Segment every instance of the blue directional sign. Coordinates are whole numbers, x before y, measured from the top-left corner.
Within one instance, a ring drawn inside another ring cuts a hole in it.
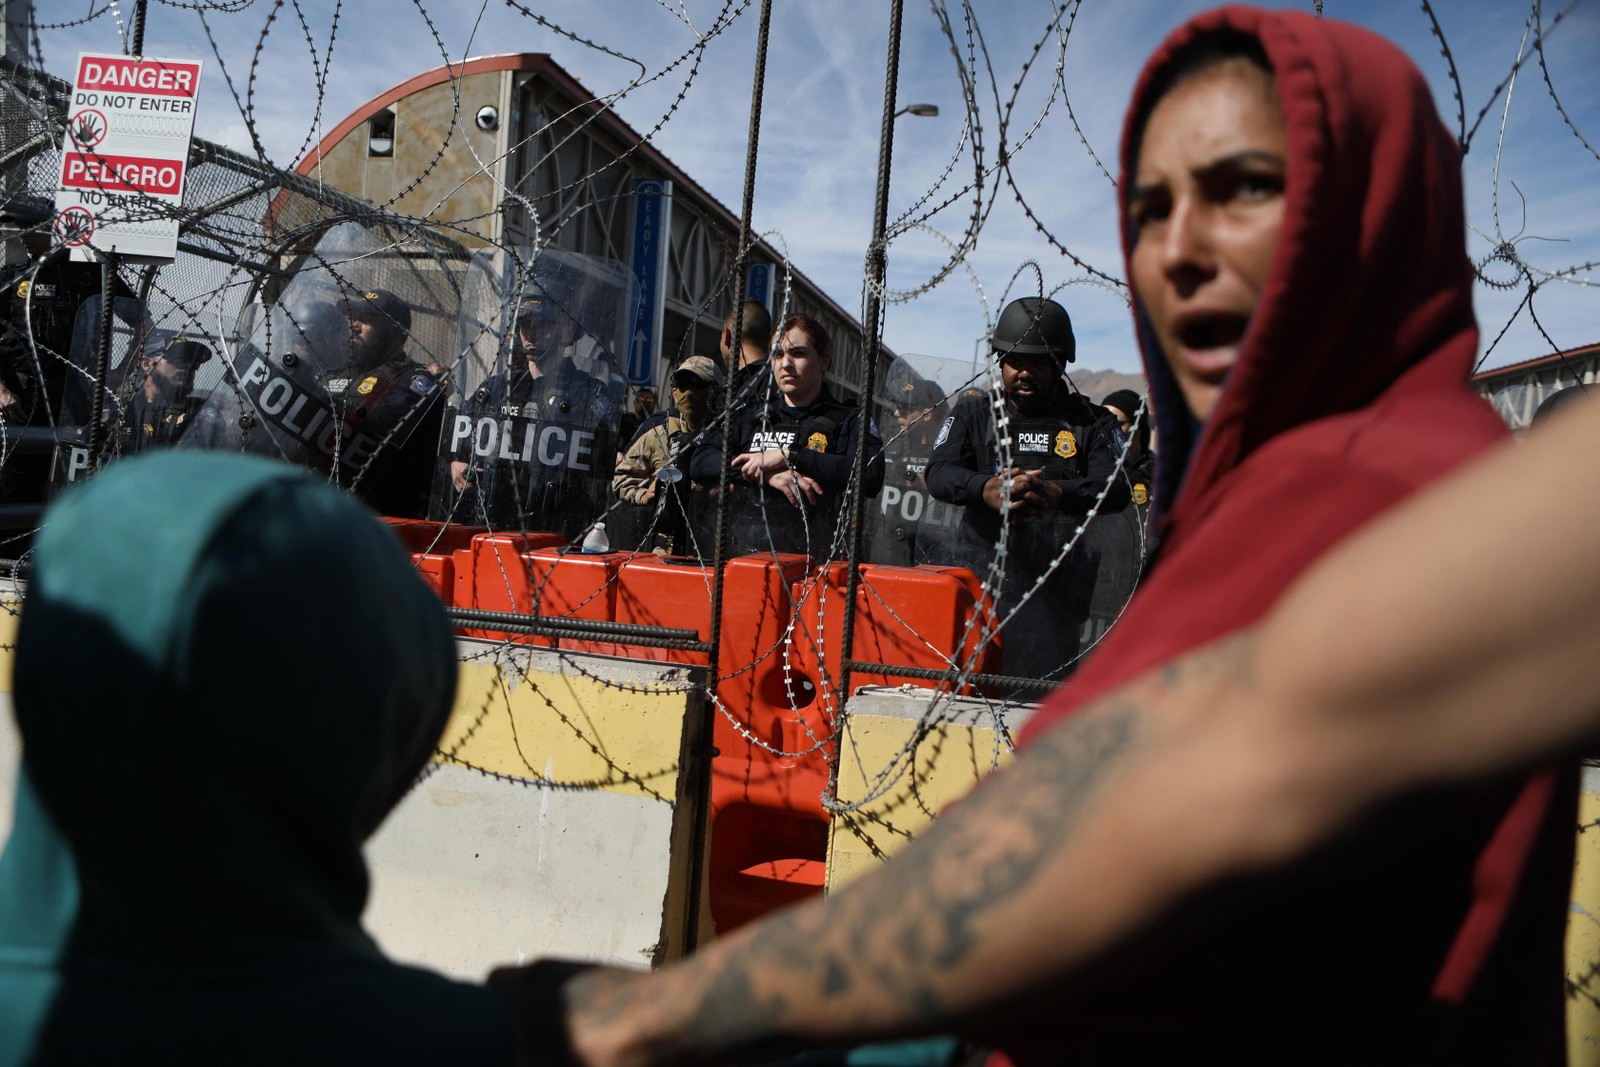
[[[772,311],[774,285],[776,270],[771,263],[751,263],[748,269],[746,292],[746,299],[760,304]]]
[[[631,383],[645,385],[654,384],[658,351],[663,331],[667,250],[669,245],[673,188],[671,180],[641,180],[635,182],[635,206],[632,268],[638,281],[639,298],[625,368],[627,378]]]

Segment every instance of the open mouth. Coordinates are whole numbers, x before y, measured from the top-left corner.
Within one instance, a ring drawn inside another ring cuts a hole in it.
[[[1240,343],[1248,321],[1246,316],[1226,313],[1196,317],[1185,322],[1178,330],[1178,340],[1187,350],[1202,351],[1235,347]]]

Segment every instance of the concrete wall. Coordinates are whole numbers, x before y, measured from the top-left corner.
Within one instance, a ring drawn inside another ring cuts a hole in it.
[[[846,732],[841,740],[837,784],[838,800],[859,809],[836,815],[830,823],[827,886],[831,891],[868,872],[903,847],[946,805],[969,792],[983,776],[1011,759],[999,725],[1015,732],[1032,712],[1034,705],[1012,705],[966,697],[935,696],[931,690],[909,687],[863,687],[849,700]]]
[[[388,953],[465,977],[479,977],[495,964],[553,955],[644,967],[682,953],[691,803],[679,803],[681,754],[686,722],[694,722],[701,700],[687,667],[579,656],[522,648],[506,651],[484,642],[462,641],[462,671],[455,708],[433,765],[368,846],[375,887],[365,918]]]

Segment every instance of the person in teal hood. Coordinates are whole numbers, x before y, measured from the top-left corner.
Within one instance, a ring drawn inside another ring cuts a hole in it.
[[[284,464],[214,453],[177,452],[123,461],[55,504],[38,539],[14,656],[14,697],[24,749],[13,832],[0,862],[0,1063],[257,1062],[507,1063],[515,1054],[511,1010],[501,993],[386,960],[359,922],[369,888],[361,846],[406,792],[428,760],[452,706],[456,669],[451,627],[395,540],[358,501]]]

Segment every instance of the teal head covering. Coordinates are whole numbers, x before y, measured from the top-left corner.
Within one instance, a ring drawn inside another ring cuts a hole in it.
[[[391,534],[356,500],[284,464],[216,453],[174,452],[123,461],[53,505],[38,539],[19,629],[13,686],[24,751],[15,829],[0,867],[0,999],[19,1012],[48,992],[51,956],[169,967],[203,966],[292,943],[338,943],[366,956],[375,954],[358,924],[369,886],[360,847],[421,771],[445,723],[454,690],[455,658],[448,622]],[[22,1032],[0,1007],[0,1064],[16,1056]]]

